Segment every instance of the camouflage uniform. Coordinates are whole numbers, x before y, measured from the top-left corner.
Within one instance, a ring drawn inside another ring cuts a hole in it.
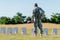
[[[36,35],[37,33],[37,26],[40,30],[41,35],[43,32],[42,27],[41,18],[44,12],[41,8],[37,7],[33,10],[33,11],[34,23],[35,31],[34,31]]]

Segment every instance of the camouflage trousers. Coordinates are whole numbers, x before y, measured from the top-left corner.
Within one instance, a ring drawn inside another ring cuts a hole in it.
[[[34,31],[36,35],[37,33],[37,28],[39,28],[41,34],[43,34],[42,25],[42,23],[40,19],[35,19],[34,21],[34,25],[35,31]]]

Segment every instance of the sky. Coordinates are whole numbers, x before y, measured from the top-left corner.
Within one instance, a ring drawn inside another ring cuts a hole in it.
[[[34,8],[34,3],[37,3],[39,7],[41,7],[45,12],[46,17],[50,18],[53,12],[54,13],[58,13],[56,12],[60,13],[60,0],[0,0],[0,18],[1,16],[14,17],[12,16],[16,15],[17,12],[19,12],[23,14],[23,15],[29,17],[27,16],[32,16],[32,11]]]

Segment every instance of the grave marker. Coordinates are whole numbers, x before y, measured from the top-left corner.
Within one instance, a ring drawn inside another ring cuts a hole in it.
[[[44,34],[48,35],[48,29],[46,28],[44,28],[43,31]]]
[[[24,26],[21,30],[22,35],[23,34],[26,34],[27,32],[26,28]]]
[[[18,27],[14,27],[13,29],[13,33],[16,33],[14,34],[18,33]]]
[[[1,27],[1,33],[5,34],[6,32],[6,28],[5,27]]]
[[[53,30],[53,34],[57,35],[57,28],[53,28],[52,32]]]
[[[8,34],[12,34],[13,32],[13,28],[8,28],[8,31],[7,29]]]

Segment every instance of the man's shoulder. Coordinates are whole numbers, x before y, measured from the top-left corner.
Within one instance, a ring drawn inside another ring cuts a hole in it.
[[[40,7],[38,7],[38,9],[43,9]]]
[[[33,11],[37,10],[41,10],[41,8],[39,7],[35,8],[34,7]]]

